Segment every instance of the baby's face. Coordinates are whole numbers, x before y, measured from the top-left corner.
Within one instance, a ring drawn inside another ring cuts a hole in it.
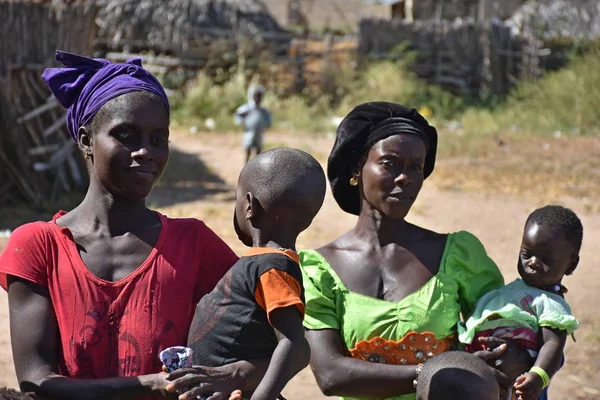
[[[577,256],[574,251],[573,246],[562,234],[558,233],[532,222],[526,226],[523,237],[518,262],[518,269],[519,273],[525,282],[530,285],[536,287],[543,288],[560,283],[564,275],[574,269],[577,263]]]

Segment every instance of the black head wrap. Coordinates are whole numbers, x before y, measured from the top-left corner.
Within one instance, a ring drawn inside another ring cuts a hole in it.
[[[360,213],[360,196],[358,186],[350,186],[350,179],[358,163],[367,150],[377,142],[393,135],[400,134],[413,134],[419,137],[425,142],[427,149],[424,168],[424,177],[427,178],[432,172],[434,168],[437,148],[437,132],[435,128],[429,125],[425,118],[414,109],[390,102],[371,102],[356,106],[343,120],[338,127],[335,142],[329,157],[327,174],[335,200],[344,211],[357,215]]]

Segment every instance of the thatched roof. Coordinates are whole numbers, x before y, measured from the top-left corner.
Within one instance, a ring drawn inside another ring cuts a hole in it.
[[[213,36],[223,36],[232,38],[240,35],[258,40],[267,38],[271,39],[287,35],[268,11],[267,7],[259,0],[102,0],[98,2],[100,9],[97,21],[100,27],[97,42],[106,44],[110,47],[119,43],[136,47],[156,48],[177,53],[193,50],[200,37]]]
[[[558,38],[579,39],[592,39],[600,37],[600,1],[596,0],[541,0],[534,2],[527,2],[506,22],[513,26],[518,31],[529,19],[534,18],[536,26],[541,28],[541,34],[543,39],[554,39]]]

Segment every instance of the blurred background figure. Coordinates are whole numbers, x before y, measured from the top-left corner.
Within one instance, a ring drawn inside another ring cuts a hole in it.
[[[259,154],[262,150],[263,144],[263,134],[266,129],[272,125],[272,116],[268,110],[261,106],[265,91],[264,87],[257,85],[252,85],[248,91],[248,103],[241,106],[235,111],[235,121],[237,125],[243,126],[244,130],[243,143],[243,147],[246,153],[246,164],[249,160],[253,149],[255,150],[255,154]]]

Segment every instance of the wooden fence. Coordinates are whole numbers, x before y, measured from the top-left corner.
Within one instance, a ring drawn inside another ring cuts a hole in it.
[[[535,20],[526,23],[519,34],[512,33],[512,28],[499,22],[476,23],[472,20],[455,19],[408,22],[400,20],[363,20],[360,24],[358,36],[286,36],[287,42],[274,37],[274,42],[264,42],[260,45],[245,38],[239,39],[222,35],[219,41],[208,41],[204,52],[182,53],[179,57],[165,55],[143,54],[144,65],[153,72],[167,78],[171,74],[180,74],[179,82],[184,82],[201,72],[224,81],[229,78],[228,71],[233,67],[264,77],[264,84],[281,96],[307,92],[315,95],[331,92],[332,76],[344,68],[358,66],[366,61],[407,56],[399,48],[415,57],[410,67],[418,76],[461,96],[483,97],[489,94],[503,96],[521,79],[536,79],[539,75],[539,61],[542,54],[541,43],[534,34]],[[110,52],[105,56],[114,61],[123,61],[137,54],[126,52]],[[213,29],[203,32],[209,37],[218,36]]]
[[[359,58],[363,60],[387,58],[400,48],[408,52],[413,52],[416,59],[410,68],[420,77],[460,95],[475,96],[483,96],[487,94],[504,95],[521,79],[536,79],[539,75],[540,42],[534,34],[535,21],[531,21],[519,34],[513,33],[510,27],[496,21],[480,24],[473,21],[457,19],[453,21],[441,20],[417,21],[413,23],[397,20],[365,20],[361,22],[359,33]]]
[[[0,1],[0,18],[3,22],[0,31],[0,41],[2,48],[0,63],[0,204],[27,202],[36,208],[61,194],[85,185],[84,167],[75,145],[66,130],[64,109],[54,100],[41,77],[44,68],[54,64],[56,48],[83,54],[90,54],[95,26],[94,21],[96,9],[85,2],[74,2],[68,5],[64,3]]]
[[[233,72],[243,70],[249,75],[259,75],[267,88],[283,97],[293,94],[311,92],[317,95],[328,84],[332,73],[346,67],[355,65],[357,44],[355,36],[310,35],[286,36],[287,41],[273,34],[273,42],[257,43],[248,38],[223,37],[218,41],[211,41],[207,46],[205,52],[185,52],[179,56],[162,54],[158,55],[153,52],[136,53],[125,51],[111,51],[102,55],[113,62],[123,62],[133,57],[142,57],[144,67],[161,77],[164,82],[177,82],[171,89],[180,89],[181,85],[201,73],[213,77],[217,83],[228,80]],[[207,35],[214,37],[216,30],[212,29]]]

